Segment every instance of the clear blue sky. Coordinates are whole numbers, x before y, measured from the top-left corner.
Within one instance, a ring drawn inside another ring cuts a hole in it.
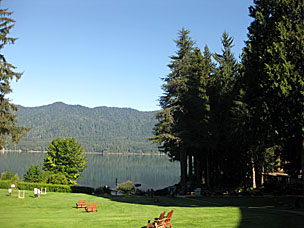
[[[3,52],[8,62],[14,64],[19,72],[24,72],[23,76],[17,83],[13,83],[13,93],[8,96],[13,103],[31,107],[44,105],[59,101],[69,104],[78,104],[89,107],[103,106],[118,107],[128,107],[143,111],[159,110],[158,101],[163,91],[161,90],[162,80],[169,72],[167,65],[170,60],[169,56],[174,55],[176,50],[173,40],[177,38],[178,31],[183,27],[191,31],[190,35],[201,49],[207,44],[212,52],[221,52],[221,46],[220,38],[225,29],[234,39],[234,53],[238,58],[247,36],[247,29],[251,20],[248,14],[248,7],[253,4],[251,0],[25,0],[3,0],[0,8],[7,8],[15,13],[11,17],[17,21],[10,36],[19,38],[14,45],[7,45]]]

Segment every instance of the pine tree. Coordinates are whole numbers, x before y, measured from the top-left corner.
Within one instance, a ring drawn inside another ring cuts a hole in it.
[[[55,138],[50,144],[47,149],[47,153],[45,157],[43,166],[43,170],[56,174],[63,174],[67,179],[71,183],[75,184],[77,178],[81,178],[81,173],[86,169],[86,165],[87,161],[86,156],[84,156],[84,150],[80,144],[73,138],[67,138],[63,139],[59,138]]]
[[[249,111],[251,114],[251,126],[255,126],[255,130],[257,134],[256,142],[263,142],[264,146],[277,144],[282,146],[282,158],[289,162],[289,168],[292,167],[294,176],[299,175],[301,168],[303,174],[304,168],[304,151],[303,147],[304,131],[304,64],[303,66],[304,58],[304,2],[301,0],[276,0],[270,1],[254,0],[254,6],[250,7],[250,16],[254,19],[249,28],[248,40],[244,52],[243,62],[244,66],[244,82],[245,100],[249,107]]]
[[[178,49],[175,56],[171,56],[171,61],[168,66],[171,71],[167,77],[163,79],[164,83],[162,87],[164,94],[160,99],[160,105],[162,110],[158,112],[157,117],[158,122],[154,129],[154,137],[150,139],[158,143],[160,146],[160,150],[168,154],[172,159],[180,161],[181,173],[181,184],[182,192],[185,192],[186,188],[187,166],[187,155],[184,143],[181,135],[183,124],[183,118],[182,95],[186,89],[186,79],[189,56],[193,49],[194,42],[192,40],[189,36],[189,31],[183,28],[179,33],[178,39],[175,42]]]
[[[6,59],[1,52],[6,44],[14,44],[17,38],[8,37],[9,32],[13,28],[15,21],[10,18],[12,12],[10,12],[6,9],[0,9],[0,150],[10,141],[17,143],[21,137],[25,136],[26,132],[28,128],[17,126],[17,121],[15,112],[17,111],[17,106],[11,103],[9,99],[5,96],[12,92],[10,84],[12,80],[16,79],[17,80],[23,75],[14,71],[16,67],[6,61]]]
[[[208,165],[210,167],[212,166],[213,174],[212,172],[213,185],[218,185],[218,183],[225,184],[231,184],[230,178],[234,176],[230,174],[231,151],[229,151],[231,139],[230,131],[231,125],[230,121],[231,115],[231,109],[233,98],[233,89],[237,79],[238,79],[238,71],[239,65],[232,52],[233,44],[233,39],[227,32],[223,32],[221,40],[223,48],[221,54],[214,54],[213,56],[217,63],[213,74],[210,78],[208,88],[208,95],[210,99],[210,120],[209,127],[211,135],[210,140],[212,146],[208,160],[210,161]],[[207,184],[209,188],[209,178],[207,178]]]

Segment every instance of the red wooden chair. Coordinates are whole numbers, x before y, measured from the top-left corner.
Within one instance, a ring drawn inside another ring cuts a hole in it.
[[[93,212],[93,203],[89,203],[88,207],[86,207],[86,210],[85,208],[86,212]]]
[[[174,211],[175,210],[170,210],[172,211],[169,211],[166,218],[164,219],[164,223],[165,227],[169,227],[172,228],[172,224],[171,221],[172,215]]]
[[[148,222],[147,228],[165,228],[164,221],[165,211],[163,211],[160,215],[159,217],[154,219],[153,224],[152,222],[151,224],[149,219]]]
[[[97,203],[96,201],[93,205],[92,213],[93,212],[97,212]]]

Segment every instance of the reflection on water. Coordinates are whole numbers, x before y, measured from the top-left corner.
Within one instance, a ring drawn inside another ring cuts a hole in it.
[[[145,190],[149,188],[159,189],[178,183],[180,175],[179,170],[179,165],[177,162],[173,163],[168,161],[168,157],[163,155],[133,155],[111,154],[87,154],[88,162],[88,168],[82,173],[83,177],[78,182],[80,185],[93,187],[95,188],[106,185],[114,188],[116,177],[119,184],[130,179],[134,183],[138,183],[142,184],[141,189]],[[7,152],[5,153],[0,153],[0,172],[4,172],[8,169],[12,169],[18,174],[20,179],[21,179],[28,168],[31,164],[35,165],[39,164],[41,167],[46,153],[32,153],[24,152],[20,153],[16,152]]]

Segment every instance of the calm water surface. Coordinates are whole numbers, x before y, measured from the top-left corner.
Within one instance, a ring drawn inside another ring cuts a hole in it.
[[[145,190],[149,188],[160,189],[175,184],[179,181],[180,174],[179,169],[179,163],[175,162],[169,162],[167,156],[163,155],[133,155],[111,154],[86,154],[88,161],[88,168],[82,173],[83,177],[78,182],[80,185],[93,187],[95,188],[106,185],[113,187],[115,186],[116,177],[119,184],[130,179],[133,183],[138,183],[142,184],[141,189]],[[4,172],[8,169],[12,169],[18,174],[20,179],[21,179],[31,164],[42,166],[45,155],[45,153],[13,152],[0,153],[0,172]]]

